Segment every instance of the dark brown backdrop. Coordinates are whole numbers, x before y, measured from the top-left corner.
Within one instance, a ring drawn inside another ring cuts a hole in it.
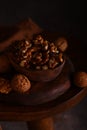
[[[64,31],[67,34],[72,34],[81,39],[85,41],[87,40],[84,40],[87,32],[86,30],[87,26],[86,21],[86,4],[85,0],[74,0],[76,1],[70,0],[34,0],[14,0],[15,1],[9,0],[2,0],[4,1],[0,1],[0,22],[1,26],[3,24],[9,25],[7,24],[15,24],[15,23],[27,18],[30,17],[35,21],[42,27],[47,29],[56,31],[60,32]]]

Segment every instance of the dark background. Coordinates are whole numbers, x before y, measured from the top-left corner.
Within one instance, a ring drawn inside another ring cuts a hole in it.
[[[87,33],[86,28],[87,28],[86,17],[86,2],[84,2],[84,0],[64,0],[26,0],[22,1],[18,0],[12,1],[14,0],[2,0],[4,1],[0,1],[0,24],[3,25],[11,25],[15,24],[20,21],[24,19],[26,19],[30,17],[38,24],[43,28],[54,31],[63,32],[67,33],[65,34],[70,34],[75,36],[81,39],[85,42],[86,42],[86,37]]]
[[[14,0],[16,1],[10,0],[0,0],[0,25],[13,25],[22,20],[30,17],[39,25],[43,28],[46,29],[53,31],[63,32],[68,35],[71,35],[78,38],[82,43],[82,45],[86,44],[87,46],[87,23],[86,16],[87,18],[86,9],[86,0],[23,0],[25,1],[19,0]],[[59,129],[61,128],[65,130],[87,130],[87,96],[82,102],[75,107],[71,109],[67,112],[64,114],[64,118],[61,123],[58,124],[58,121],[56,124],[56,128]],[[18,125],[18,130],[20,129],[22,130],[26,128],[21,124],[11,124],[11,122],[9,126],[8,121],[7,124],[2,122],[2,125],[5,130],[16,129]]]

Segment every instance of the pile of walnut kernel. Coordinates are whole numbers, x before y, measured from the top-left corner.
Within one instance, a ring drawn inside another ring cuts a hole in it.
[[[54,43],[49,41],[42,37],[44,36],[41,35],[35,35],[30,41],[26,40],[14,41],[12,45],[12,52],[14,55],[16,63],[22,67],[23,67],[27,69],[43,70],[52,69],[56,67],[62,63],[64,59],[63,58],[63,54]]]
[[[40,35],[36,35],[30,40],[17,40],[12,43],[8,49],[8,51],[10,51],[13,56],[14,57],[12,57],[15,62],[22,67],[27,68],[25,69],[42,70],[52,69],[54,68],[61,64],[64,60],[63,53],[66,49],[68,45],[66,39],[64,38],[58,38],[58,40],[54,43],[42,37],[44,36]],[[12,78],[11,80],[6,79],[2,77],[0,77],[0,93],[4,94],[8,94],[13,91],[17,92],[18,93],[22,93],[29,92],[29,91],[31,87],[31,82],[25,75],[21,74],[15,74]],[[10,69],[11,65],[9,60],[10,59],[3,55],[0,55],[0,60],[2,64],[0,66],[0,73],[3,74],[9,72],[9,67]],[[3,67],[7,68],[4,71]]]

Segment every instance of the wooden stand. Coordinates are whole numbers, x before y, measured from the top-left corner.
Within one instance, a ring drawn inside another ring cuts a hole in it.
[[[54,130],[54,125],[53,120],[50,116],[49,118],[41,119],[42,120],[28,122],[28,126],[29,130]]]

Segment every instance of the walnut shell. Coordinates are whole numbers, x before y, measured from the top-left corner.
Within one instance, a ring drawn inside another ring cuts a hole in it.
[[[76,74],[75,72],[74,78],[74,82],[76,86],[81,87],[87,87],[87,73],[85,72],[77,72]]]
[[[67,49],[68,45],[68,43],[66,39],[62,37],[58,38],[58,40],[56,40],[55,44],[59,50],[63,52]]]
[[[3,78],[0,78],[0,93],[7,94],[10,92],[11,92],[12,89],[8,80]]]
[[[21,74],[18,74],[14,76],[11,82],[12,89],[17,92],[22,93],[26,92],[30,89],[31,85],[31,84],[27,77],[26,76]]]

